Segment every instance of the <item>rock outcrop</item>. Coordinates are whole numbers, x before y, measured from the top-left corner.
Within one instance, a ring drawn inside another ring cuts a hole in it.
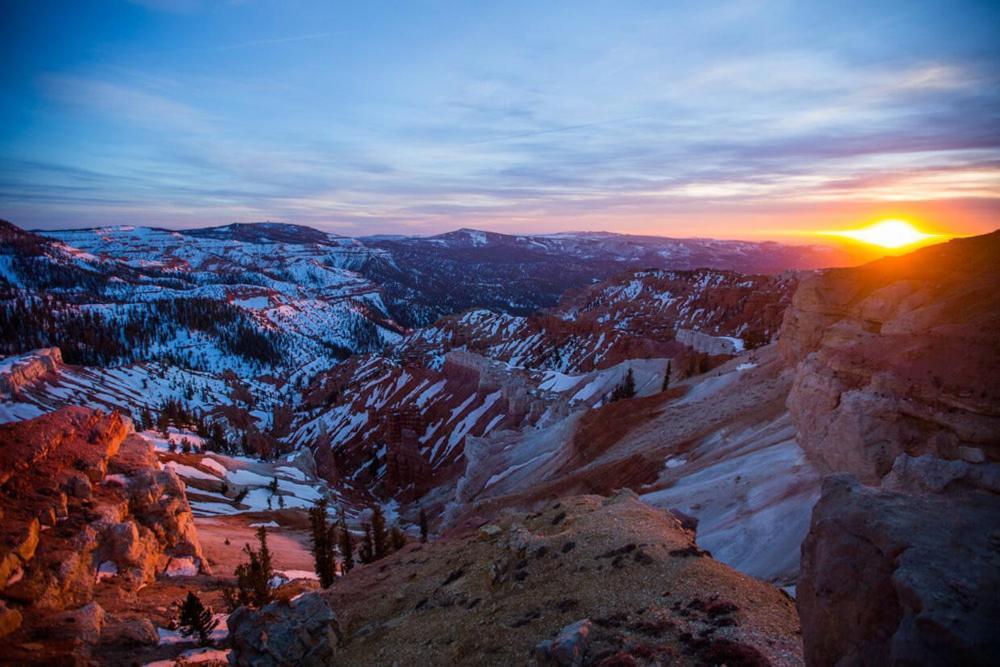
[[[958,240],[856,268],[826,271],[803,280],[785,317],[779,344],[786,361],[799,367],[787,404],[798,429],[799,442],[813,460],[829,471],[848,471],[867,484],[876,484],[889,472],[900,453],[917,456],[927,453],[944,460],[1000,461],[1000,231],[987,236]]]
[[[0,395],[16,396],[22,388],[36,381],[49,373],[57,371],[62,364],[62,356],[58,347],[40,349],[5,360],[0,365]]]
[[[785,317],[780,340],[781,352],[797,371],[787,404],[803,448],[819,468],[829,474],[802,549],[802,571],[797,595],[807,662],[826,665],[897,664],[901,665],[992,664],[1000,651],[994,628],[1000,614],[1000,408],[1000,231],[986,236],[958,240],[853,269],[826,271],[803,280]]]
[[[129,595],[154,579],[173,558],[186,557],[206,568],[183,485],[172,470],[159,467],[151,443],[133,433],[131,423],[121,416],[83,408],[66,408],[33,420],[0,426],[0,492],[4,496],[3,519],[0,529],[0,596],[23,617],[25,638],[46,637],[67,622],[81,630],[72,639],[89,646],[97,643],[103,626],[103,610],[92,602],[96,590],[111,587]]]
[[[262,667],[294,664],[303,667],[320,667],[331,664],[337,642],[337,619],[326,600],[319,593],[307,593],[289,602],[273,602],[258,610],[241,607],[229,616],[228,625],[232,648],[229,664],[250,667]]]
[[[995,629],[1000,615],[1000,502],[995,494],[984,491],[968,491],[959,499],[944,496],[904,494],[866,488],[847,475],[832,475],[824,481],[823,496],[814,511],[811,530],[802,548],[803,576],[797,591],[807,665],[990,665],[1000,653],[1000,638]]]

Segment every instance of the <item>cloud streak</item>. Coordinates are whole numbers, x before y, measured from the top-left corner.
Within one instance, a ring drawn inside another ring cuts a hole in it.
[[[10,93],[31,120],[6,118],[0,173],[0,215],[41,227],[120,222],[180,225],[281,218],[347,231],[439,230],[463,225],[537,231],[598,225],[612,229],[674,233],[698,222],[727,237],[759,228],[762,217],[795,215],[801,224],[896,205],[951,215],[954,224],[984,230],[1000,203],[1000,79],[996,43],[972,28],[985,22],[982,6],[900,12],[905,7],[867,8],[854,17],[801,16],[801,7],[744,5],[706,15],[652,12],[625,3],[610,14],[598,9],[518,7],[490,17],[469,9],[448,13],[368,9],[332,15],[322,3],[305,2],[301,21],[251,5],[188,2],[167,9],[146,40],[120,26],[120,44],[89,60],[68,49],[25,77],[31,83]],[[828,33],[814,31],[816,21],[831,24]],[[336,33],[314,29],[327,25],[343,25]],[[882,25],[878,41],[866,32]]]

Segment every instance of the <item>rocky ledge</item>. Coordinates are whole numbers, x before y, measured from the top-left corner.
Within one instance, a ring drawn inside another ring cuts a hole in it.
[[[823,496],[814,511],[811,530],[802,548],[803,576],[799,583],[797,604],[801,617],[807,664],[820,665],[990,665],[1000,654],[1000,637],[995,630],[1000,613],[1000,504],[996,494],[981,490],[966,490],[959,498],[936,495],[919,495],[866,488],[848,475],[832,475],[824,481]]]
[[[818,468],[828,473],[803,548],[798,598],[807,663],[819,665],[908,665],[995,664],[1000,648],[995,629],[1000,619],[1000,309],[1000,231],[986,236],[957,240],[853,269],[825,271],[803,281],[784,320],[779,346],[786,360],[797,367],[788,405],[802,447]]]

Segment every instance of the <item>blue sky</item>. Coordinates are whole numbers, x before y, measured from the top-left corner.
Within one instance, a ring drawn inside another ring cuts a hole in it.
[[[123,224],[190,226],[270,219],[309,224],[345,234],[438,232],[463,226],[515,232],[592,229],[663,234],[782,238],[813,229],[847,226],[886,216],[905,216],[935,228],[961,232],[988,231],[1000,217],[1000,2],[449,2],[347,2],[166,0],[69,2],[0,0],[4,19],[0,124],[0,216],[23,226],[47,228]]]

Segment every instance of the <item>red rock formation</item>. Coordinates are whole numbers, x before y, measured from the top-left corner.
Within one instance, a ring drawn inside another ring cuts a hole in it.
[[[825,271],[803,281],[794,298],[781,331],[780,348],[788,362],[799,366],[788,404],[799,432],[799,442],[813,459],[829,470],[850,472],[869,485],[879,482],[902,452],[914,457],[928,452],[939,458],[1000,461],[1000,231],[987,236],[958,240],[856,268]]]
[[[1000,652],[995,627],[1000,614],[997,550],[1000,531],[1000,231],[986,236],[957,240],[853,269],[826,271],[803,281],[786,316],[780,340],[781,352],[797,371],[787,405],[797,426],[799,443],[822,469],[840,474],[826,478],[803,549],[797,603],[802,619],[806,658],[811,664],[992,664]]]
[[[183,485],[172,471],[159,468],[151,443],[133,433],[130,422],[118,415],[72,406],[32,420],[0,426],[0,492],[3,496],[3,520],[0,530],[0,596],[16,607],[30,627],[44,622],[44,611],[71,608],[90,602],[96,586],[116,586],[132,592],[164,570],[173,558],[187,558],[206,569]]]
[[[50,373],[55,372],[62,366],[62,358],[59,348],[43,348],[4,361],[4,370],[0,375],[0,394],[6,394],[10,396],[17,396],[22,388],[33,383]]]
[[[387,421],[388,438],[387,443],[385,487],[388,492],[396,496],[401,495],[404,500],[418,498],[430,488],[433,477],[431,468],[420,452],[419,434],[423,433],[426,427],[420,411],[413,406],[406,406],[389,414]]]

